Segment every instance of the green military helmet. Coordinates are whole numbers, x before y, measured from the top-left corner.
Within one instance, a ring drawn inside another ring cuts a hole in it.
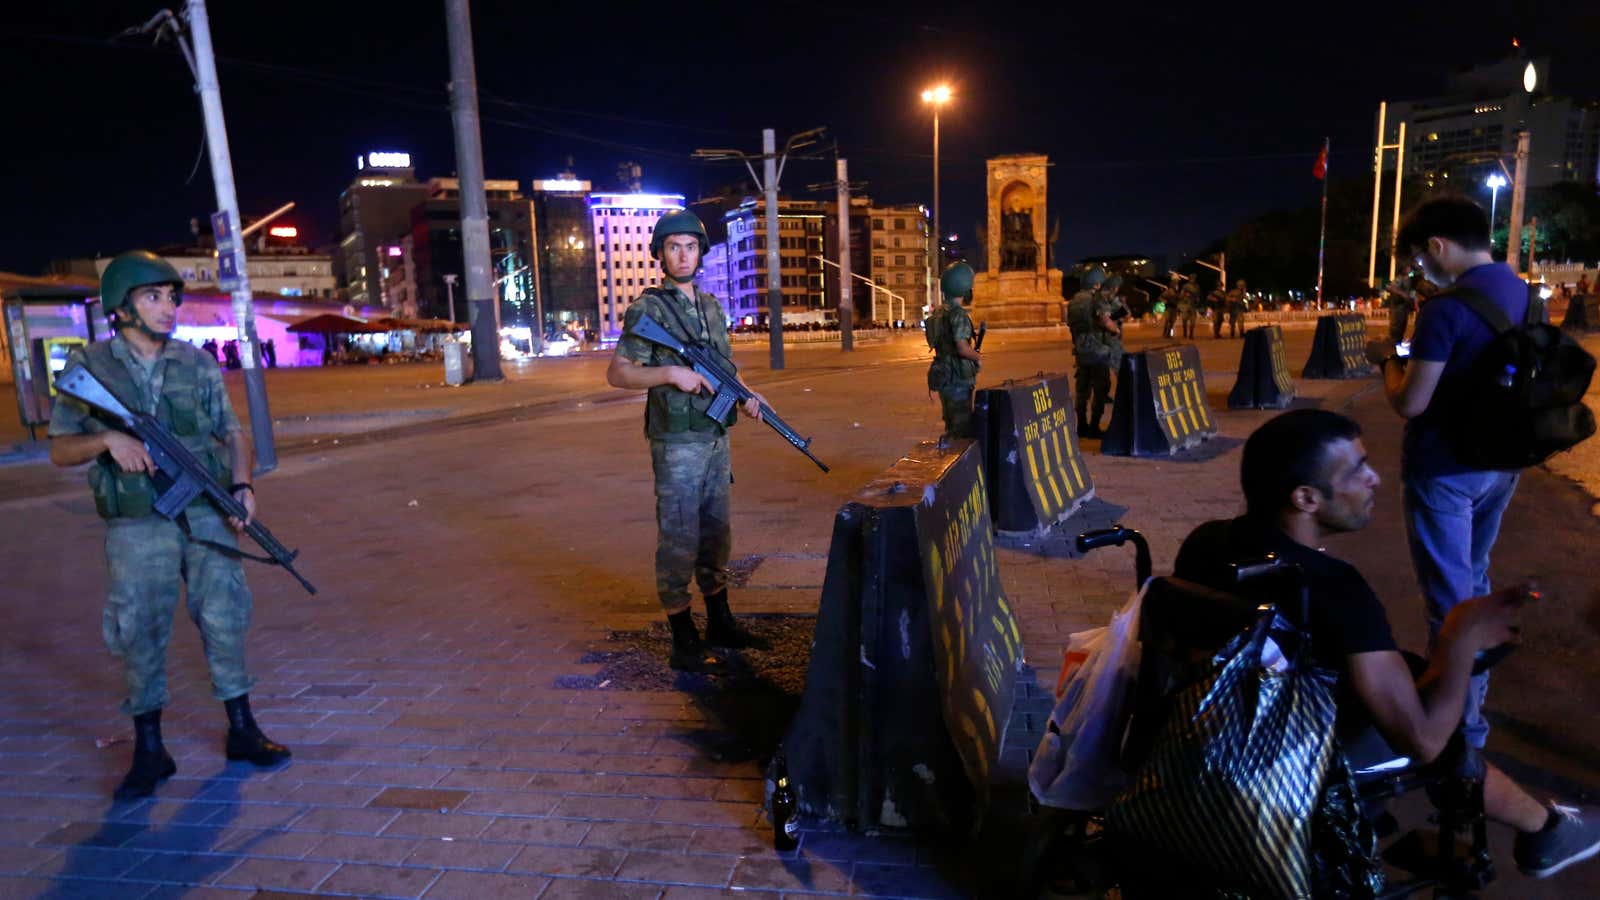
[[[171,284],[174,288],[174,303],[181,306],[183,280],[176,269],[164,259],[147,250],[137,250],[123,253],[114,258],[103,272],[100,282],[100,300],[103,312],[109,319],[127,305],[129,295],[134,288],[155,284]]]
[[[1082,287],[1091,289],[1098,287],[1105,283],[1107,276],[1105,270],[1101,267],[1097,265],[1090,269],[1083,278],[1082,283]]]
[[[1118,275],[1111,275],[1105,279],[1102,285],[1103,292],[1114,293],[1119,290],[1123,283],[1122,277]]]
[[[697,216],[686,210],[674,210],[660,217],[654,227],[650,244],[650,248],[653,258],[659,260],[664,241],[667,237],[677,234],[692,234],[698,237],[701,258],[703,259],[710,249],[709,237],[703,224]]]
[[[940,287],[942,295],[947,298],[952,297],[965,297],[971,293],[975,277],[973,269],[965,262],[958,261],[950,264],[945,268],[940,278]]]

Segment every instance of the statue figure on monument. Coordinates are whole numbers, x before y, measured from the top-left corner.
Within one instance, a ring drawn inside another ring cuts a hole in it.
[[[1030,271],[1037,267],[1037,245],[1034,239],[1031,207],[1026,205],[1021,191],[1011,194],[1006,210],[1002,213],[1002,271]]]

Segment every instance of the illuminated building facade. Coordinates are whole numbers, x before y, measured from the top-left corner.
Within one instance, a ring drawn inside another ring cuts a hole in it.
[[[826,313],[822,257],[824,252],[825,204],[818,201],[780,200],[778,208],[780,283],[785,321],[821,321],[832,317]],[[764,199],[751,198],[725,214],[729,288],[724,303],[732,320],[765,323],[768,317],[767,288],[766,220]]]
[[[385,248],[393,246],[412,230],[412,210],[428,197],[428,186],[417,182],[409,154],[374,150],[357,158],[357,175],[339,197],[339,243],[337,253],[349,302],[358,305],[378,305],[381,299]]]
[[[592,229],[589,238],[594,251],[594,274],[596,287],[593,323],[601,325],[606,335],[614,335],[620,329],[628,306],[644,289],[660,286],[663,276],[659,263],[650,252],[651,237],[657,220],[668,211],[685,209],[684,195],[637,193],[593,193],[588,195],[587,206]]]
[[[596,255],[593,226],[590,218],[588,201],[591,183],[564,172],[559,178],[532,181],[531,204],[537,251],[533,261],[535,288],[542,308],[544,333],[564,329],[572,322],[591,329],[596,327]]]

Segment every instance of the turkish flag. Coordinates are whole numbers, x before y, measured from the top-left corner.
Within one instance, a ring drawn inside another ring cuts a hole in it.
[[[1326,144],[1320,151],[1313,168],[1313,174],[1316,179],[1321,180],[1325,178],[1327,172],[1328,152]]]

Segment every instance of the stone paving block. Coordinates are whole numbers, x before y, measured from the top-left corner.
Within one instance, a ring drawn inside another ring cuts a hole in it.
[[[401,898],[409,900],[420,897],[441,874],[442,870],[349,863],[341,866],[317,887],[319,892],[349,894],[374,898]]]
[[[548,888],[540,895],[539,900],[657,900],[663,889],[657,885],[620,883],[608,880],[558,878],[553,880]]]
[[[911,900],[964,900],[965,895],[950,885],[945,878],[932,868],[871,863],[857,863],[852,873],[855,892],[866,896],[907,898]]]
[[[510,754],[507,751],[477,747],[466,749],[440,748],[432,750],[423,757],[422,764],[430,766],[441,766],[455,768],[469,768],[498,769],[503,768]]]
[[[653,814],[660,801],[644,797],[607,797],[583,795],[579,796],[568,796],[560,800],[553,814],[573,818],[615,819],[628,820],[648,820],[653,818]]]
[[[514,874],[497,874],[469,871],[445,871],[424,895],[425,900],[525,900],[539,896],[546,888],[550,880],[541,876]]]
[[[165,827],[151,828],[129,839],[123,846],[130,848],[159,851],[200,853],[217,851],[227,839],[230,831],[237,833],[242,829],[230,829],[219,826],[190,826],[170,825]]]
[[[63,852],[53,847],[33,847],[0,845],[0,875],[20,875],[56,856]]]
[[[653,822],[595,822],[583,840],[583,847],[612,848],[627,850],[646,850],[681,853],[694,833],[694,827],[685,825],[672,825]]]
[[[594,768],[600,772],[639,775],[677,775],[685,773],[688,761],[680,757],[665,757],[634,753],[622,754],[615,753],[601,756],[593,761]]]
[[[354,769],[354,773],[350,777],[350,783],[395,787],[429,788],[434,786],[449,770],[441,767],[394,765],[375,765]]]
[[[147,830],[144,826],[124,823],[78,821],[64,825],[38,839],[37,843],[44,845],[101,847],[118,847]]]
[[[685,855],[681,853],[662,853],[646,851],[629,852],[616,876],[619,880],[648,882],[660,884],[676,884],[710,886],[726,886],[736,861],[732,858],[719,856]]]
[[[385,808],[438,811],[455,809],[471,795],[466,790],[428,789],[418,789],[394,787],[385,789],[374,797],[367,805],[373,808]]]
[[[753,824],[761,810],[757,804],[680,800],[662,800],[654,812],[654,819],[662,822],[704,825],[744,826]]]
[[[581,794],[614,795],[637,792],[621,790],[627,780],[625,776],[561,772],[530,772],[524,791]]]
[[[418,842],[413,838],[342,834],[336,834],[321,839],[303,854],[303,858],[339,862],[356,862],[378,864],[397,864],[413,851]]]
[[[577,820],[542,818],[505,817],[493,819],[479,836],[479,840],[534,844],[576,846],[584,842],[592,827],[605,824]]]
[[[437,812],[403,811],[381,833],[386,836],[403,836],[433,838],[447,837],[463,840],[476,838],[491,820],[486,816],[461,814],[445,814]]]
[[[149,858],[153,854],[143,850],[75,846],[63,849],[55,848],[40,848],[52,854],[49,858],[36,863],[26,874],[43,877],[110,878],[121,876]]]
[[[777,858],[780,854],[772,848],[771,830],[767,826],[759,829],[721,827],[704,827],[696,829],[684,846],[688,853]],[[787,858],[794,856],[795,851],[787,851],[781,855]]]
[[[308,807],[299,805],[285,805],[218,803],[213,805],[217,810],[201,821],[207,825],[242,828],[269,829],[283,829],[295,823],[308,813]]]
[[[373,688],[372,683],[356,684],[323,683],[310,685],[296,693],[294,697],[315,697],[319,698],[328,697],[353,698],[369,694]]]
[[[507,871],[573,877],[606,878],[613,876],[625,857],[623,851],[564,847],[529,846],[523,849],[507,866]]]
[[[137,881],[172,882],[186,884],[210,884],[241,860],[241,856],[193,853],[156,853],[126,872],[122,877]]]
[[[870,837],[843,831],[806,831],[803,838],[803,851],[807,856],[822,859],[841,861],[861,861],[909,865],[915,863],[918,857],[918,848],[913,840],[882,835]]]
[[[452,788],[468,790],[520,790],[530,781],[531,773],[525,771],[481,769],[453,769],[438,782],[439,788]]]
[[[851,885],[847,864],[842,870],[837,863],[802,856],[789,860],[765,859],[744,859],[738,863],[731,878],[731,887],[748,888],[830,894],[849,894]]]
[[[402,865],[449,869],[466,869],[499,872],[520,852],[520,848],[512,844],[467,840],[449,840],[436,838],[419,842],[413,851],[402,861]]]
[[[276,857],[290,859],[302,858],[315,846],[324,839],[322,835],[310,832],[298,832],[274,830],[227,829],[212,851],[260,857]]]
[[[365,807],[380,794],[380,789],[375,786],[319,783],[302,783],[285,792],[280,789],[282,801],[322,806]]]
[[[37,900],[44,897],[53,900],[106,900],[111,897],[120,900],[140,900],[151,893],[158,886],[147,884],[132,885],[113,881],[94,879],[63,879],[53,880],[29,877],[13,878],[0,876],[0,900]]]
[[[393,809],[366,809],[322,808],[313,810],[292,822],[290,830],[332,833],[377,834],[393,820],[397,814]]]
[[[534,816],[541,817],[551,815],[563,798],[560,794],[479,792],[473,794],[458,808],[457,812],[478,815],[505,816]]]
[[[312,860],[292,860],[247,858],[217,879],[218,884],[274,890],[299,891],[312,891],[338,867],[337,863]]]
[[[662,895],[661,900],[780,900],[782,895],[772,892],[725,888],[711,888],[671,885]]]

